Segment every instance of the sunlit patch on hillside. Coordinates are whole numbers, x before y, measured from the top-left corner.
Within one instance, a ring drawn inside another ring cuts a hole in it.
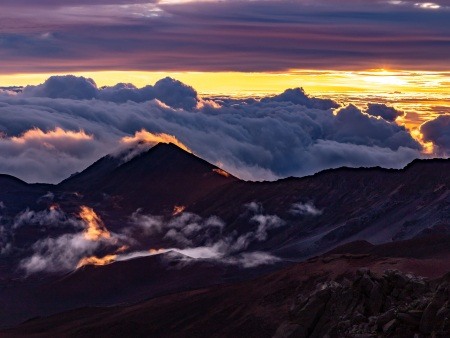
[[[229,176],[230,178],[230,174],[224,170],[217,168],[212,170],[214,171],[212,172],[214,172],[220,175],[228,178]]]
[[[117,257],[117,255],[107,255],[105,256],[100,258],[95,256],[85,257],[81,259],[77,265],[77,269],[87,265],[96,265],[101,266],[109,264],[115,261]]]
[[[100,217],[97,215],[93,209],[86,206],[82,206],[79,215],[86,227],[84,233],[84,238],[91,241],[97,241],[101,239],[107,239],[111,238],[111,234],[107,229]]]
[[[172,213],[172,216],[175,216],[180,214],[185,211],[186,207],[187,206],[174,206]]]

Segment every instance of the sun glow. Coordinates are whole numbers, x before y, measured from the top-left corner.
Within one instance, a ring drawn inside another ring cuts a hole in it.
[[[381,70],[378,72],[373,72],[373,74],[369,75],[363,76],[363,80],[368,83],[375,84],[390,86],[403,86],[407,85],[407,81],[406,81],[400,77],[394,72],[390,72],[385,70]]]

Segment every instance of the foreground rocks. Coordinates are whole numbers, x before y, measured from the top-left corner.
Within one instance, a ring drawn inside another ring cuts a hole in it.
[[[368,337],[450,337],[450,275],[433,282],[429,282],[423,278],[404,274],[398,271],[388,270],[381,276],[375,276],[370,270],[362,269],[357,272],[356,276],[345,278],[341,282],[332,281],[319,284],[313,292],[302,293],[297,296],[290,310],[289,319],[278,328],[275,337]]]

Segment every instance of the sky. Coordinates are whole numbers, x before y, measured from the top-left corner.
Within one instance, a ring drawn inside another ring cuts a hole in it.
[[[247,179],[274,179],[291,175],[303,175],[338,165],[381,165],[397,167],[414,158],[428,156],[447,156],[450,142],[449,118],[450,110],[450,1],[386,0],[193,0],[2,0],[0,14],[0,87],[25,86],[24,92],[18,94],[4,89],[0,94],[0,147],[5,147],[0,170],[33,181],[56,181],[120,146],[122,138],[135,136],[142,130],[174,137],[196,153]],[[211,142],[213,133],[225,135],[222,156],[214,155],[203,142]],[[322,143],[338,142],[337,146],[357,147],[358,151],[323,152]],[[381,132],[362,141],[361,126],[368,128],[372,123],[379,124]],[[315,107],[320,99],[334,100],[337,106]],[[55,157],[55,166],[45,173],[47,156]],[[306,123],[305,119],[315,121],[310,129],[292,123]],[[314,164],[309,167],[299,163],[310,156]],[[279,160],[298,153],[299,161]],[[113,117],[105,115],[108,109],[124,115]],[[68,156],[64,169],[58,156]],[[36,170],[28,171],[21,166],[33,164]],[[256,137],[263,127],[267,139]],[[284,92],[289,89],[304,88],[304,92]],[[359,151],[367,153],[364,159],[355,155]],[[270,127],[264,123],[274,118]],[[70,74],[77,77],[54,77]],[[180,110],[186,114],[179,119]]]
[[[159,71],[199,71],[284,72],[297,69],[318,70],[361,70],[387,68],[394,69],[441,71],[448,68],[450,29],[448,22],[450,1],[444,0],[435,3],[411,1],[343,0],[300,0],[296,1],[270,0],[247,1],[243,0],[208,1],[156,0],[152,2],[140,0],[71,0],[67,1],[3,0],[0,18],[1,73],[43,73],[110,70]]]

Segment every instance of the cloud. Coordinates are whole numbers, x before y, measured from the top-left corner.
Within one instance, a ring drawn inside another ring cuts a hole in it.
[[[12,229],[16,229],[20,227],[40,226],[45,228],[52,227],[56,227],[60,231],[64,231],[65,233],[56,237],[47,237],[36,241],[31,247],[32,254],[20,261],[19,268],[29,274],[41,272],[47,272],[54,273],[74,270],[78,265],[88,257],[92,256],[101,249],[109,248],[111,250],[120,246],[125,242],[130,242],[133,240],[122,235],[109,232],[99,216],[90,207],[82,206],[80,210],[79,217],[69,216],[65,214],[61,209],[52,207],[48,210],[36,212],[27,209],[15,217],[14,223]],[[48,232],[43,235],[48,236]]]
[[[157,234],[162,232],[164,223],[163,217],[159,216],[147,215],[141,213],[141,209],[136,210],[130,217],[132,225],[139,228],[139,230],[143,232],[143,234],[147,236]],[[132,228],[126,228],[126,232],[130,233],[132,230]]]
[[[141,210],[138,210],[131,215],[130,219],[133,227],[125,229],[125,233],[129,235],[135,232],[137,227],[145,235],[149,236],[154,235],[161,235],[163,239],[167,240],[173,245],[177,245],[183,247],[203,244],[218,236],[222,231],[225,225],[222,220],[215,216],[204,219],[196,214],[185,212],[180,213],[168,220],[164,220],[162,216],[157,216],[142,214]]]
[[[142,88],[138,88],[132,84],[120,83],[110,87],[107,86],[102,88],[98,91],[97,97],[101,100],[119,103],[123,103],[128,101],[139,102],[143,102],[148,101],[155,98],[155,92],[153,86],[146,86]]]
[[[428,142],[432,142],[435,146],[435,150],[436,154],[447,156],[450,154],[450,115],[442,115],[432,120],[428,121],[421,125],[420,130],[424,141]]]
[[[309,203],[304,203],[298,202],[300,203],[295,203],[291,205],[289,212],[294,215],[305,215],[318,216],[322,214],[324,212],[321,210],[316,208],[313,203],[307,202]]]
[[[350,105],[337,111],[336,117],[337,121],[331,129],[331,131],[334,135],[334,140],[344,143],[350,143],[359,145],[376,146],[396,150],[402,146],[420,150],[420,145],[411,136],[407,130],[403,127],[395,124],[391,124],[381,120],[372,118],[364,114],[355,106]]]
[[[63,76],[52,76],[42,84],[35,86],[28,86],[23,89],[22,95],[26,97],[43,97],[57,99],[57,98],[79,100],[89,100],[96,99],[118,103],[123,103],[130,101],[139,103],[156,99],[171,107],[189,110],[193,110],[200,101],[197,92],[191,87],[177,80],[167,77],[156,82],[154,86],[149,85],[142,88],[138,88],[131,84],[120,83],[114,86],[98,88],[94,80],[90,78],[78,77],[71,75]]]
[[[278,102],[289,102],[311,108],[317,109],[326,110],[334,108],[338,108],[340,105],[336,102],[330,99],[322,99],[310,97],[306,94],[303,88],[296,88],[292,89],[288,89],[281,94],[275,96],[262,99],[262,102],[271,102],[269,101]]]
[[[240,265],[245,268],[253,268],[262,265],[268,265],[273,264],[280,261],[281,259],[269,253],[265,252],[261,252],[255,251],[257,252],[245,252],[233,257],[230,257],[224,260],[227,264]]]
[[[192,110],[197,106],[198,100],[198,96],[196,91],[192,87],[188,86],[177,80],[173,79],[169,77],[165,77],[167,78],[162,79],[155,83],[154,89],[155,91],[155,98],[156,98],[170,106],[176,108],[180,108],[188,110]]]
[[[259,214],[263,212],[263,209],[262,204],[254,201],[251,202],[244,205],[244,207],[249,211],[255,214]]]
[[[16,229],[27,226],[28,227],[39,227],[42,229],[57,228],[61,229],[65,228],[76,229],[81,229],[83,226],[80,221],[73,218],[69,216],[59,208],[52,205],[49,210],[36,211],[28,209],[25,210],[16,215],[13,222],[12,229]]]
[[[35,86],[28,86],[24,88],[23,93],[25,96],[38,97],[59,98],[76,99],[92,99],[97,97],[98,93],[97,86],[93,79],[82,77],[78,77],[71,75],[65,76],[53,76],[46,80],[43,84]]]
[[[149,150],[152,147],[159,143],[172,143],[176,145],[187,152],[191,152],[191,150],[174,136],[163,133],[151,133],[143,129],[144,130],[138,131],[132,136],[126,136],[121,139],[121,143],[125,146],[118,149],[116,156],[122,156],[125,151],[126,154],[123,160],[126,161],[138,155],[139,154]]]
[[[278,101],[271,97],[260,100],[252,99],[220,100],[219,104],[208,104],[196,106],[190,110],[171,107],[158,100],[140,102],[128,101],[120,103],[98,99],[86,100],[62,98],[33,97],[23,94],[12,96],[0,96],[0,172],[11,174],[28,181],[59,182],[71,174],[82,170],[106,154],[119,153],[129,146],[135,146],[136,153],[131,152],[130,157],[145,150],[158,141],[175,143],[212,163],[219,164],[227,172],[244,179],[260,180],[313,174],[321,170],[341,166],[377,166],[400,168],[421,155],[421,147],[404,127],[367,115],[354,106],[348,106],[333,110],[308,108],[304,102]],[[189,89],[173,80],[164,80],[161,86],[171,87],[181,105],[185,104],[184,97],[194,106],[194,93]],[[316,102],[314,98],[307,96],[307,100]]]
[[[379,117],[380,117],[390,122],[394,122],[398,117],[403,116],[404,116],[404,112],[396,110],[395,108],[391,107],[388,106],[384,104],[372,103],[368,103],[366,113],[372,116]]]
[[[0,170],[26,179],[32,181],[47,181],[54,182],[56,177],[57,181],[62,175],[67,176],[74,172],[74,168],[78,167],[78,162],[83,162],[87,159],[93,160],[103,152],[96,149],[98,144],[94,141],[94,137],[82,131],[65,130],[59,127],[46,131],[36,128],[29,129],[17,136],[0,135],[0,144],[1,158],[3,162],[0,166]]]
[[[259,241],[265,241],[267,238],[269,230],[275,229],[285,225],[285,222],[276,215],[265,215],[259,214],[261,215],[256,215],[251,218],[251,221],[257,223],[258,226],[254,235],[255,239]]]
[[[99,246],[99,242],[89,241],[82,234],[78,233],[79,234],[67,234],[54,238],[49,238],[41,240],[35,243],[32,248],[35,253],[31,256],[21,261],[20,268],[24,270],[29,274],[43,271],[50,272],[68,271],[73,270],[81,259],[87,255],[92,255]]]
[[[250,215],[248,221],[252,226],[254,230],[239,234],[236,230],[224,235],[225,223],[215,215],[205,219],[195,214],[185,212],[166,220],[159,216],[145,215],[139,210],[131,215],[132,227],[126,228],[125,233],[130,236],[139,229],[138,233],[148,236],[160,235],[164,239],[169,242],[165,251],[175,251],[194,259],[207,259],[216,260],[228,264],[234,264],[246,267],[252,267],[263,264],[272,264],[280,259],[268,253],[247,251],[251,244],[267,241],[270,231],[287,224],[276,215],[268,215],[260,214]]]

